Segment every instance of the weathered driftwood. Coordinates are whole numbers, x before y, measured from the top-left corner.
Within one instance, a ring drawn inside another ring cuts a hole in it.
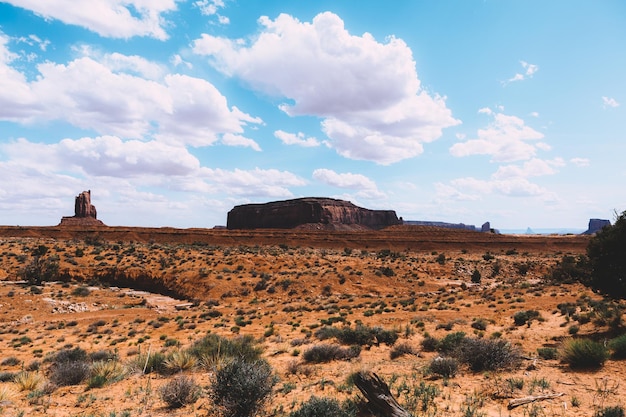
[[[558,393],[554,394],[549,394],[534,396],[530,396],[512,400],[509,403],[507,408],[510,410],[514,408],[519,406],[537,401],[541,401],[543,400],[556,398],[565,394],[563,393]]]
[[[368,406],[378,414],[388,417],[411,417],[410,413],[401,407],[391,393],[387,384],[374,373],[359,372],[354,379],[354,383],[368,401]]]

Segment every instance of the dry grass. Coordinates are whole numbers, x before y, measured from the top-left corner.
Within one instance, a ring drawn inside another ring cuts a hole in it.
[[[265,409],[268,414],[284,417],[314,396],[350,400],[357,394],[345,376],[362,369],[374,371],[386,380],[401,404],[417,415],[500,415],[509,398],[526,396],[531,392],[565,392],[566,411],[560,403],[540,403],[543,416],[591,416],[601,403],[597,390],[577,390],[577,386],[595,387],[599,380],[619,381],[626,365],[616,354],[592,373],[563,366],[550,352],[556,351],[575,323],[579,337],[614,337],[614,315],[603,307],[598,296],[577,284],[554,284],[542,278],[570,250],[573,257],[584,251],[584,244],[572,245],[565,239],[534,241],[511,239],[497,244],[458,240],[436,246],[440,235],[433,232],[429,246],[413,247],[408,234],[364,235],[360,243],[348,234],[311,234],[309,244],[293,243],[281,232],[252,244],[224,244],[225,233],[212,243],[177,243],[155,235],[153,242],[141,243],[137,234],[131,239],[38,239],[17,238],[0,240],[0,349],[8,360],[0,369],[7,376],[21,374],[21,367],[37,360],[39,369],[28,374],[51,375],[52,360],[59,351],[81,348],[88,354],[89,379],[45,394],[58,415],[150,415],[164,417],[173,413],[159,391],[182,370],[200,386],[211,387],[210,377],[243,354],[265,358],[280,381]],[[457,372],[443,372],[443,379],[431,379],[428,368],[441,351],[417,351],[429,337],[448,343],[455,332],[463,332],[467,338],[517,348],[525,358],[519,368],[473,373],[471,366],[460,362]],[[77,281],[46,283],[36,288],[7,282],[28,262],[31,249],[46,244],[49,256],[58,256],[60,265]],[[333,329],[324,343],[363,343],[359,358],[306,365],[302,356],[318,343],[315,333],[328,327]],[[44,400],[19,394],[13,400],[13,407],[35,417],[47,415]],[[182,405],[181,415],[204,415],[215,406],[205,394],[194,404]],[[602,390],[602,405],[610,406],[626,396],[625,387],[609,385],[614,388]],[[513,315],[521,311],[536,311],[540,314],[518,326]],[[172,288],[185,297],[174,299],[157,294]],[[380,329],[394,333],[393,341],[385,332],[353,333],[357,330]],[[480,284],[471,282],[475,270],[481,274]],[[40,392],[45,381],[44,377],[32,392]],[[517,414],[521,415],[539,412],[529,408]],[[271,239],[282,239],[283,245],[273,244]],[[19,387],[7,381],[0,386]]]

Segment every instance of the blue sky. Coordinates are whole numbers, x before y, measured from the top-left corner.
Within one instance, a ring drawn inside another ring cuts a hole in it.
[[[435,220],[479,225],[486,221],[501,229],[585,228],[588,218],[609,218],[626,209],[626,3],[619,1],[533,0],[365,1],[103,0],[8,0],[0,5],[0,225],[55,225],[63,215],[73,215],[73,197],[89,188],[100,219],[109,225],[196,227],[223,225],[233,205],[311,196],[334,196],[371,209],[393,209],[406,220]]]

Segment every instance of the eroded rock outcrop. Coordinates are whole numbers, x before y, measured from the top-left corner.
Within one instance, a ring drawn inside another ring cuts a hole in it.
[[[61,220],[60,226],[104,226],[104,223],[97,219],[97,211],[95,206],[91,204],[91,192],[90,190],[81,192],[75,199],[75,216],[64,216]]]
[[[328,198],[316,198],[310,197],[259,204],[249,204],[236,206],[228,213],[227,224],[227,229],[242,229],[273,228],[286,229],[311,225],[321,225],[325,230],[343,229],[347,226],[357,229],[381,229],[389,226],[401,224],[394,210],[372,210],[359,207],[348,201]]]
[[[582,234],[589,235],[594,234],[600,231],[606,226],[611,226],[611,222],[609,220],[601,219],[596,219],[593,218],[589,220],[589,222],[588,229]]]

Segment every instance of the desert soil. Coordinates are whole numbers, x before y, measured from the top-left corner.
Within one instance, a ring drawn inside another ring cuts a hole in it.
[[[279,380],[263,412],[276,416],[286,415],[312,396],[348,399],[359,394],[347,377],[356,371],[373,371],[384,379],[400,403],[418,416],[590,416],[601,407],[624,404],[626,367],[623,361],[609,359],[599,370],[573,370],[557,359],[541,359],[537,348],[559,348],[572,336],[605,340],[620,334],[597,314],[581,324],[564,315],[558,306],[571,302],[579,312],[593,313],[593,302],[603,298],[582,285],[554,283],[545,278],[552,267],[564,257],[585,254],[587,236],[509,236],[421,227],[398,227],[378,232],[246,231],[187,229],[100,228],[91,230],[31,227],[0,227],[0,377],[31,369],[45,380],[49,375],[49,359],[59,350],[79,347],[88,352],[111,351],[123,366],[145,351],[169,353],[186,348],[210,332],[230,338],[248,334],[256,338]],[[0,385],[0,416],[214,416],[216,411],[205,393],[193,404],[171,411],[160,398],[159,389],[173,377],[135,372],[103,387],[88,389],[85,383],[55,389],[45,395],[35,395],[4,376]],[[438,353],[423,351],[422,342],[427,335],[441,338],[460,330],[470,337],[499,338],[520,349],[524,358],[519,368],[492,372],[473,372],[464,366],[454,378],[436,378],[426,370]],[[301,352],[319,343],[314,331],[329,323],[336,327],[360,324],[398,331],[398,342],[413,348],[414,353],[390,359],[391,346],[383,344],[364,347],[357,359],[317,364],[305,364]],[[36,286],[21,281],[23,269],[33,261],[33,253],[43,245],[48,250],[41,259],[59,258],[60,280]],[[425,412],[408,393],[422,384],[432,385],[438,394]],[[539,401],[508,410],[511,399],[544,394],[563,394],[557,398]],[[206,391],[211,382],[212,370],[198,367],[188,372]],[[532,309],[540,315],[528,324],[515,326],[513,314]],[[471,282],[474,271],[480,272],[480,283]],[[509,390],[510,381],[518,381],[519,388]]]

